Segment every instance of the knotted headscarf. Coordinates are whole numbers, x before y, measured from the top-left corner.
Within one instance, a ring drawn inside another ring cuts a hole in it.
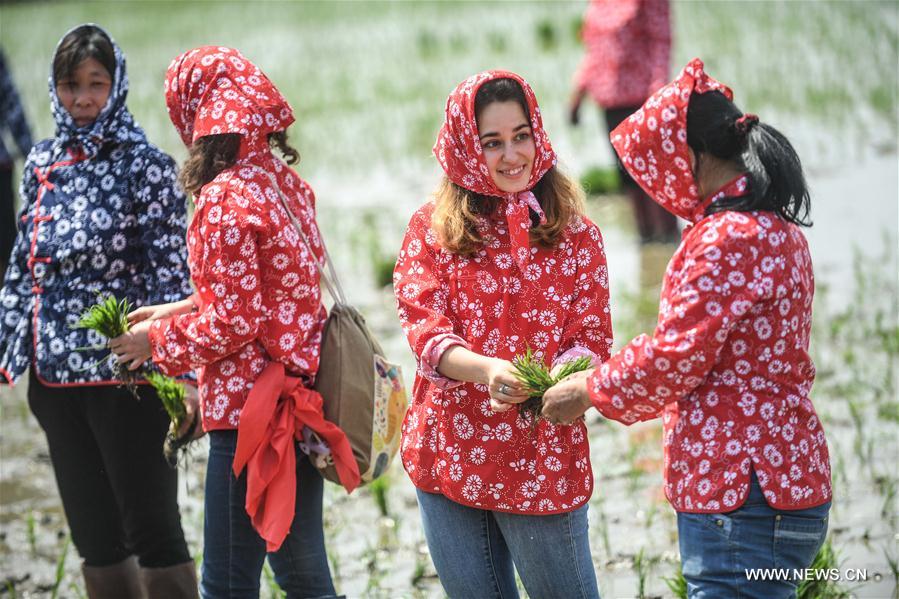
[[[687,115],[690,99],[694,93],[700,94],[716,90],[724,94],[730,101],[734,98],[731,90],[705,73],[703,62],[697,57],[687,64],[676,79],[653,94],[638,111],[623,121],[610,135],[612,144],[622,163],[634,180],[658,203],[669,211],[690,222],[701,220],[712,198],[701,199],[692,171],[687,136]]]
[[[248,149],[267,142],[267,134],[284,130],[294,122],[293,112],[289,104],[265,74],[237,50],[225,47],[205,46],[185,52],[174,59],[167,70],[165,82],[166,105],[171,119],[185,144],[189,147],[199,138],[209,135],[235,133],[245,137],[241,146],[241,155],[245,155]]]
[[[449,179],[460,187],[482,195],[503,198],[513,256],[522,269],[527,263],[529,256],[529,233],[531,222],[529,209],[533,209],[542,223],[546,223],[546,217],[537,199],[531,190],[558,160],[543,127],[540,110],[533,91],[526,81],[515,73],[499,70],[478,73],[460,83],[448,97],[445,112],[445,121],[439,132],[433,151]],[[478,91],[483,84],[496,79],[510,79],[519,84],[523,91],[527,104],[531,130],[536,149],[532,170],[525,192],[509,193],[500,190],[492,179],[479,138],[475,108],[475,99]]]

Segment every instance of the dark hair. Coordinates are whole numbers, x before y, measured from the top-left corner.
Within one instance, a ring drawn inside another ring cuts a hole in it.
[[[115,52],[111,40],[101,29],[93,25],[83,25],[74,29],[66,35],[60,43],[53,60],[53,73],[54,83],[62,80],[71,75],[84,60],[92,58],[102,64],[109,74],[110,78],[115,78],[116,63]]]
[[[768,210],[797,225],[809,226],[810,197],[799,157],[788,140],[774,128],[761,122],[753,115],[745,115],[718,90],[700,94],[694,94],[690,100],[687,116],[687,142],[696,154],[707,153],[717,158],[733,162],[749,175],[749,195],[722,200],[707,208],[707,214],[728,210],[741,211]]]
[[[190,194],[198,194],[202,187],[213,180],[220,173],[236,163],[242,135],[234,133],[201,136],[190,148],[188,156],[179,174],[179,181],[183,189]],[[270,146],[275,146],[283,155],[287,164],[294,164],[300,161],[299,152],[288,143],[286,130],[268,134],[268,139]]]
[[[475,112],[477,119],[485,107],[494,102],[501,102],[514,101],[518,102],[521,107],[526,118],[530,120],[530,116],[525,95],[521,87],[515,80],[507,78],[490,80],[483,84],[478,90],[475,97]]]

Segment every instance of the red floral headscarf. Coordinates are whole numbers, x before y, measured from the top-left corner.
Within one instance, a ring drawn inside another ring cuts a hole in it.
[[[540,217],[542,223],[546,217],[531,189],[556,164],[557,158],[543,127],[541,114],[533,90],[523,78],[512,72],[497,70],[483,72],[470,77],[458,85],[448,98],[445,111],[445,120],[432,150],[451,182],[475,193],[506,199],[505,212],[509,230],[511,244],[516,261],[522,266],[526,265],[529,255],[529,232],[531,222],[528,208],[532,208]],[[526,98],[533,139],[536,147],[534,163],[526,191],[515,193],[502,192],[495,184],[490,174],[479,138],[475,110],[475,99],[477,92],[482,85],[495,79],[511,79],[520,85]]]
[[[165,87],[166,105],[171,119],[187,147],[201,137],[215,134],[236,133],[245,137],[241,152],[262,142],[267,143],[267,134],[286,129],[294,120],[293,111],[288,103],[264,73],[237,50],[225,47],[205,46],[188,51],[175,58],[170,65],[166,74]]]
[[[674,81],[655,92],[640,109],[620,124],[610,135],[612,144],[629,174],[656,202],[672,213],[691,222],[697,222],[703,218],[705,210],[713,198],[700,199],[691,166],[687,138],[687,113],[691,96],[715,90],[722,92],[729,100],[734,98],[731,90],[705,73],[703,62],[697,58],[693,58]]]

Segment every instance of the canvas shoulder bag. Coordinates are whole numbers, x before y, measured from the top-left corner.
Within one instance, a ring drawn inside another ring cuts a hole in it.
[[[386,471],[399,446],[402,420],[409,405],[400,367],[386,359],[380,345],[370,331],[361,313],[348,303],[323,240],[322,245],[326,270],[315,256],[313,249],[272,174],[267,173],[293,226],[311,253],[320,273],[321,280],[334,302],[323,330],[319,368],[312,387],[322,395],[325,419],[339,426],[348,438],[361,474],[362,484],[372,481]],[[326,479],[339,484],[338,476],[326,448],[319,439],[304,438],[304,443],[309,450],[311,460]],[[303,436],[308,437],[315,434],[306,429]]]

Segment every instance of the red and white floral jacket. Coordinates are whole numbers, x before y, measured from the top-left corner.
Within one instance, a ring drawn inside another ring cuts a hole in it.
[[[499,414],[492,411],[486,386],[441,379],[427,359],[436,341],[449,337],[461,338],[473,352],[510,360],[529,347],[552,363],[577,354],[608,358],[612,340],[607,269],[600,230],[586,218],[578,218],[567,229],[561,242],[554,249],[531,248],[528,264],[522,272],[513,258],[504,205],[479,224],[487,242],[474,258],[464,258],[441,249],[431,225],[432,203],[420,208],[411,219],[396,266],[394,280],[400,321],[419,363],[413,390],[413,401],[403,425],[402,461],[414,484],[426,492],[438,492],[459,503],[479,508],[528,514],[548,514],[573,510],[589,500],[593,486],[586,427],[582,420],[570,426],[555,426],[540,418],[535,428],[514,409]]]
[[[691,94],[717,90],[732,98],[730,90],[704,73],[702,62],[695,58],[674,82],[654,94],[641,109],[612,132],[612,143],[629,172],[659,204],[692,223],[668,266],[663,285],[658,324],[653,334],[637,337],[599,367],[588,383],[592,401],[602,415],[628,424],[663,416],[666,495],[676,510],[687,512],[727,512],[742,506],[748,492],[751,468],[755,471],[768,502],[778,509],[801,509],[822,504],[831,499],[829,455],[824,431],[809,396],[816,371],[809,355],[814,280],[808,245],[800,229],[771,212],[718,212],[705,217],[706,208],[714,202],[747,194],[748,178],[742,175],[708,198],[699,198],[690,168],[686,137],[686,114]]]

